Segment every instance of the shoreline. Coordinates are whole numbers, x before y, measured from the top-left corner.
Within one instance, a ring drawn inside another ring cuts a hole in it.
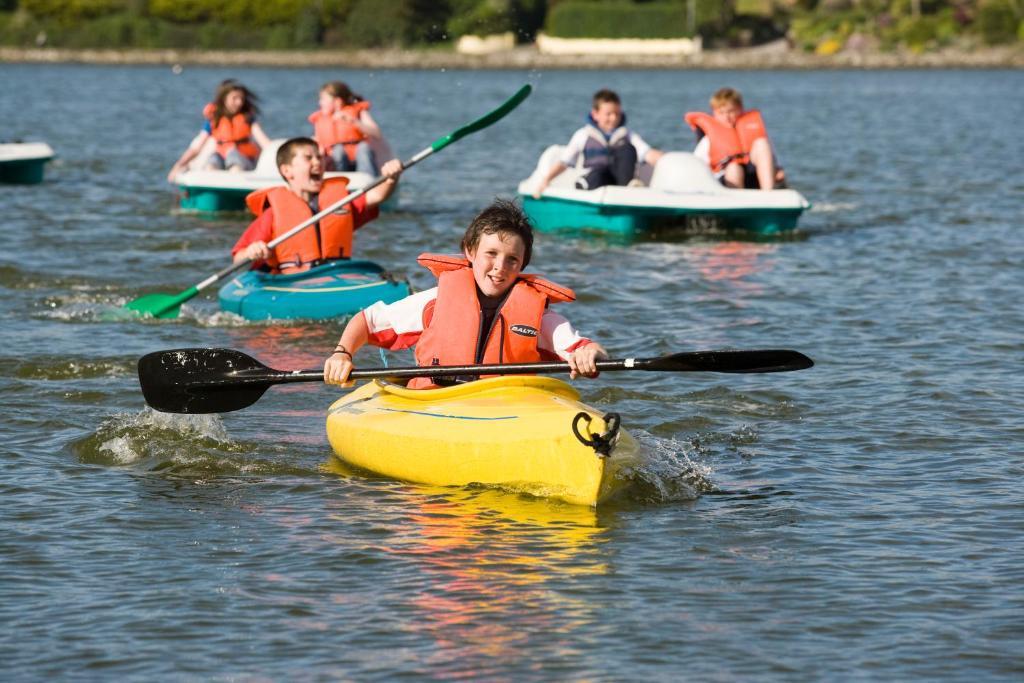
[[[461,54],[454,51],[438,49],[383,50],[251,51],[228,51],[149,49],[128,49],[122,50],[0,47],[0,63],[128,65],[169,65],[302,68],[313,66],[379,69],[410,69],[505,70],[560,69],[596,70],[605,69],[728,70],[733,69],[768,70],[877,69],[1024,68],[1024,48],[1019,45],[971,50],[950,49],[921,53],[907,51],[887,52],[843,52],[828,56],[805,53],[776,43],[758,47],[727,50],[708,50],[689,56],[627,55],[601,56],[599,60],[592,55],[543,55],[530,45],[482,55]]]

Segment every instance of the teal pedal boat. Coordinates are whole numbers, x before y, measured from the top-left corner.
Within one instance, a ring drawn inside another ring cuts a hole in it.
[[[798,192],[789,188],[766,191],[726,188],[715,179],[706,165],[688,152],[667,152],[652,171],[647,167],[648,183],[635,182],[629,186],[606,186],[592,191],[576,189],[575,181],[585,173],[583,168],[569,168],[555,178],[538,199],[533,197],[533,190],[547,171],[560,158],[562,147],[555,145],[545,151],[532,175],[520,183],[518,190],[525,210],[537,229],[544,232],[592,230],[624,235],[634,235],[662,227],[681,226],[703,230],[731,230],[763,235],[772,235],[794,230],[800,216],[811,204]]]
[[[222,310],[234,313],[248,320],[311,319],[324,319],[349,316],[378,301],[389,303],[402,299],[412,293],[407,280],[395,278],[381,266],[371,261],[342,259],[328,262],[301,273],[282,275],[274,275],[253,269],[233,278],[219,290],[219,302]]]
[[[45,164],[53,159],[55,155],[51,147],[43,142],[29,142],[27,143],[0,143],[0,183],[13,184],[37,184],[43,181]]]

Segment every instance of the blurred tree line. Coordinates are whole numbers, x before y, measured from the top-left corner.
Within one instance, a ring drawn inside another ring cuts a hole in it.
[[[956,43],[993,45],[1024,40],[1024,0],[384,0],[0,0],[0,43],[21,46],[235,49],[341,49],[446,45],[462,35],[512,32],[520,43],[530,43],[539,31],[563,37],[638,37],[661,38],[700,36],[707,48],[744,46],[784,39],[802,49],[827,55],[842,50],[892,49],[902,47],[920,51]]]

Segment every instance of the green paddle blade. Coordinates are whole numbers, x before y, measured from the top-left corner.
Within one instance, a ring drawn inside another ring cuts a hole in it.
[[[165,319],[178,317],[181,304],[193,297],[198,290],[194,287],[177,295],[172,295],[157,293],[142,296],[125,304],[124,308],[135,311],[142,315],[149,315],[154,318]]]
[[[532,85],[525,85],[503,104],[491,112],[473,122],[466,125],[438,139],[430,146],[435,153],[465,136],[476,132],[491,125],[504,117],[513,110],[524,100],[529,96],[532,90]]]

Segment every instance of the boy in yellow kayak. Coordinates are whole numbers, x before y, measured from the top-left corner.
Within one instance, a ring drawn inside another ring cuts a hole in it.
[[[609,357],[601,345],[579,334],[563,316],[550,310],[549,304],[576,300],[572,290],[523,271],[532,256],[533,232],[529,220],[514,202],[499,199],[480,213],[468,227],[461,242],[461,256],[422,254],[417,261],[438,277],[438,286],[391,304],[376,303],[355,316],[346,327],[337,346],[324,365],[324,380],[331,384],[345,384],[353,367],[353,354],[367,343],[394,351],[415,346],[416,364],[422,366],[536,362],[561,359],[568,362],[572,379],[579,375],[590,377],[597,375],[596,361]],[[425,377],[410,380],[409,388],[430,388],[438,385]]]
[[[348,195],[348,179],[341,177],[324,179],[325,166],[317,143],[309,138],[301,137],[288,140],[278,150],[276,160],[280,174],[287,183],[287,187],[273,187],[255,191],[246,197],[246,205],[257,216],[231,250],[234,262],[250,259],[256,262],[253,267],[266,266],[273,273],[298,273],[329,260],[352,257],[354,231],[378,216],[378,205],[387,199],[396,187],[403,166],[397,158],[384,164],[381,173],[389,179],[315,224],[279,244],[272,251],[266,244]]]

